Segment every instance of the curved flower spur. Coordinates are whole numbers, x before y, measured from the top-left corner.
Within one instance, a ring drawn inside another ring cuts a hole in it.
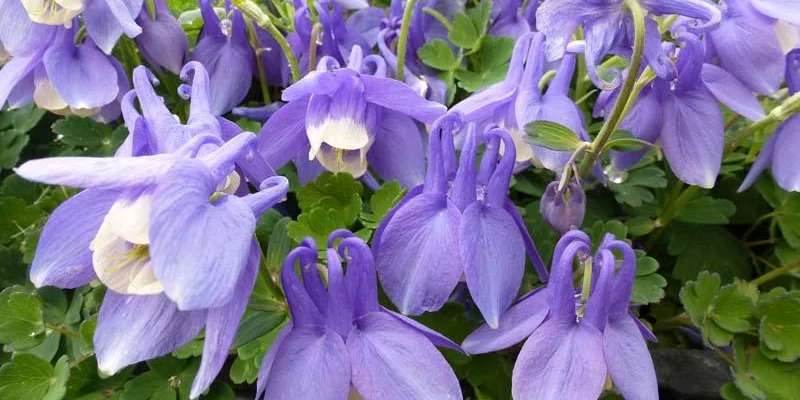
[[[542,281],[547,280],[547,273],[519,214],[507,196],[510,179],[515,162],[515,145],[509,134],[504,130],[490,129],[483,136],[488,145],[478,171],[474,170],[479,137],[473,124],[468,127],[460,162],[456,163],[453,134],[461,128],[461,114],[451,113],[439,119],[431,130],[429,145],[429,165],[425,183],[413,189],[395,206],[375,232],[373,246],[382,285],[388,296],[403,314],[415,315],[440,309],[463,276],[475,302],[489,324],[496,326],[500,316],[517,295],[524,272],[526,251]],[[505,146],[504,156],[499,156],[500,142]]]
[[[547,285],[536,289],[524,296],[504,314],[497,329],[484,325],[468,336],[463,343],[464,349],[471,354],[487,353],[509,347],[526,340],[515,365],[512,380],[512,391],[516,400],[537,399],[559,399],[594,400],[602,393],[607,374],[625,399],[658,399],[655,371],[644,339],[655,340],[654,336],[627,310],[636,271],[636,255],[627,243],[617,240],[610,234],[606,235],[592,260],[590,239],[583,232],[574,230],[564,235],[558,242],[554,251],[551,279]],[[587,266],[590,259],[592,275],[587,274],[586,296],[574,293],[572,277],[572,266],[576,256]],[[619,251],[623,256],[620,270],[615,275],[616,261],[613,251]]]
[[[349,395],[368,400],[423,399],[436,400],[463,399],[458,380],[445,359],[436,349],[434,345],[460,350],[457,345],[439,334],[405,317],[388,311],[379,306],[373,256],[366,243],[348,231],[340,230],[329,235],[327,253],[327,289],[321,279],[318,267],[318,251],[312,238],[306,238],[284,261],[281,279],[293,320],[278,335],[263,360],[258,380],[257,399],[284,400],[345,400]],[[296,271],[296,262],[300,265],[301,282]],[[347,272],[343,270],[342,261],[347,262]],[[337,248],[332,245],[341,238]]]
[[[150,86],[145,69],[136,70],[135,90],[126,95],[126,121],[131,133],[116,156],[111,158],[61,157],[29,161],[15,171],[29,180],[86,189],[57,207],[43,229],[31,269],[31,279],[36,286],[52,285],[64,288],[74,288],[98,279],[109,288],[100,310],[94,344],[100,370],[110,375],[129,365],[172,352],[193,338],[205,327],[206,335],[203,359],[191,393],[194,399],[209,387],[223,365],[254,283],[260,258],[260,249],[253,237],[257,218],[270,207],[284,199],[289,181],[276,175],[260,183],[261,191],[241,197],[234,195],[243,183],[234,169],[237,162],[257,156],[255,134],[242,133],[223,143],[216,117],[209,113],[207,74],[198,63],[183,69],[194,72],[192,91],[190,126],[177,124]],[[138,96],[144,113],[141,117],[132,108],[133,96]]]

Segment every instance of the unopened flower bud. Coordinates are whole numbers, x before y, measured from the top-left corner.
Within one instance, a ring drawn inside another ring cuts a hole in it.
[[[571,182],[559,191],[558,189],[559,181],[554,181],[549,184],[541,201],[540,208],[540,212],[543,218],[552,229],[562,234],[570,230],[581,226],[585,212],[585,195],[580,185],[575,182]]]

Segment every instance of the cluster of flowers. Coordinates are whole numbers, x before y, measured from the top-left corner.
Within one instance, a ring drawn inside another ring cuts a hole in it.
[[[723,158],[724,128],[719,102],[753,121],[765,116],[756,94],[776,95],[785,75],[791,95],[800,91],[800,51],[788,51],[798,43],[796,0],[730,0],[719,6],[703,0],[593,0],[495,1],[489,31],[517,39],[506,78],[446,109],[447,87],[415,51],[431,39],[447,39],[447,28],[421,8],[428,7],[447,19],[463,9],[462,1],[418,0],[409,14],[397,0],[386,10],[369,7],[366,1],[295,2],[294,32],[283,38],[254,25],[249,42],[246,17],[227,3],[222,19],[208,0],[199,0],[204,26],[187,64],[188,40],[163,0],[146,5],[140,0],[0,0],[0,40],[7,62],[0,71],[0,102],[14,108],[31,102],[57,113],[76,113],[111,122],[121,114],[130,135],[112,158],[61,157],[30,161],[17,168],[17,174],[34,181],[85,189],[54,211],[42,233],[31,270],[33,284],[73,288],[97,279],[109,288],[101,308],[94,340],[99,367],[105,374],[174,351],[205,329],[204,357],[190,394],[195,399],[207,389],[225,362],[257,275],[261,254],[253,235],[258,217],[285,197],[289,183],[273,171],[293,161],[303,183],[324,171],[347,172],[366,181],[397,180],[410,190],[376,229],[371,247],[345,230],[331,233],[326,253],[327,286],[319,275],[317,244],[308,238],[285,259],[281,279],[292,317],[263,360],[258,392],[270,399],[345,399],[349,395],[372,399],[461,399],[457,378],[434,345],[476,354],[510,347],[527,338],[514,369],[512,388],[515,399],[595,399],[603,392],[607,374],[626,399],[657,399],[654,369],[644,341],[654,337],[628,310],[637,259],[629,245],[608,235],[592,255],[590,239],[579,230],[586,201],[578,179],[550,184],[541,206],[546,221],[563,235],[556,247],[549,273],[508,194],[512,173],[536,165],[562,174],[574,167],[575,155],[525,143],[523,127],[533,121],[552,121],[570,128],[581,141],[589,142],[584,117],[568,94],[578,53],[584,53],[589,78],[602,90],[594,113],[612,119],[627,75],[639,76],[642,70],[617,71],[600,63],[608,53],[628,58],[642,50],[648,73],[641,74],[640,92],[619,125],[641,140],[660,144],[676,176],[689,184],[713,187]],[[406,317],[440,309],[462,279],[486,322],[460,346]],[[140,52],[154,69],[180,73],[179,94],[191,102],[186,125],[177,120],[154,90],[155,76],[143,66],[133,70],[133,90],[111,49],[123,34],[134,38]],[[794,159],[800,116],[786,120],[761,153],[743,188],[770,164],[780,186],[800,191]],[[282,90],[283,103],[256,109],[236,108],[246,95],[255,73]],[[545,285],[516,301],[527,257]],[[230,112],[266,121],[259,135],[244,131],[220,115]],[[611,152],[611,169],[628,169],[644,155],[640,152]],[[287,43],[305,76],[294,82],[280,42]],[[572,270],[577,258],[588,280],[579,294],[573,289]],[[400,315],[378,305],[376,274]],[[556,71],[545,91],[539,85],[550,68]],[[605,181],[601,166],[591,165],[595,179]],[[668,16],[672,26],[659,25],[652,16]],[[402,81],[393,78],[402,64],[407,69]],[[585,40],[569,42],[580,26]]]

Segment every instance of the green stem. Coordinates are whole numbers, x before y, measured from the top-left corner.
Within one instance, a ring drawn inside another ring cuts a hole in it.
[[[425,7],[421,10],[425,13],[433,17],[438,21],[444,26],[446,27],[448,31],[451,31],[453,27],[449,20],[445,16],[434,9],[429,7]]]
[[[47,328],[51,329],[52,331],[61,333],[63,336],[71,338],[76,339],[80,338],[80,335],[64,325],[47,325]]]
[[[405,63],[405,56],[407,49],[409,29],[412,15],[416,0],[408,0],[405,6],[399,39],[398,38],[397,59],[398,57],[397,66],[397,80],[404,81]]]
[[[157,16],[156,15],[156,8],[154,0],[146,0],[146,5],[148,14],[151,20],[155,21]]]
[[[256,55],[256,60],[258,71],[260,88],[264,104],[266,105],[271,103],[271,98],[269,91],[265,68],[262,57],[260,55],[261,46],[255,28],[251,19],[249,18],[245,18],[246,25],[251,47],[253,48]]]
[[[581,301],[584,303],[588,301],[589,295],[591,291],[591,287],[593,268],[593,261],[590,256],[583,264],[583,268],[584,272],[582,284]]]
[[[251,19],[258,25],[269,32],[278,43],[289,63],[291,71],[292,79],[295,83],[302,78],[299,68],[297,60],[292,51],[286,39],[272,22],[269,16],[261,10],[257,4],[250,0],[232,0],[233,5],[240,10],[243,14]]]
[[[772,123],[781,122],[796,112],[800,111],[800,93],[795,93],[787,99],[779,106],[775,108],[766,116],[760,120],[754,122],[734,136],[728,144],[725,150],[726,155],[736,149],[740,142],[750,135],[760,131]]]
[[[556,75],[556,70],[550,70],[543,74],[538,84],[538,86],[540,90],[544,90],[544,89],[547,85]]]
[[[790,272],[792,270],[800,267],[800,261],[795,261],[797,262],[790,263],[773,270],[759,277],[752,280],[751,283],[755,285],[761,285],[781,276],[786,273]]]
[[[630,11],[633,17],[635,35],[633,53],[629,69],[629,73],[624,82],[613,109],[591,146],[580,166],[579,172],[582,177],[587,176],[591,171],[603,149],[624,116],[623,113],[628,103],[634,88],[642,61],[644,46],[644,37],[645,19],[643,10],[637,0],[625,0],[625,4]]]

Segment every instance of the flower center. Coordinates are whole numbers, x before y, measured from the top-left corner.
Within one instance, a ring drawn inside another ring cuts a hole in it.
[[[63,25],[68,28],[71,27],[73,18],[79,15],[84,10],[84,5],[82,0],[22,0],[22,4],[32,21],[39,23],[50,25]]]

